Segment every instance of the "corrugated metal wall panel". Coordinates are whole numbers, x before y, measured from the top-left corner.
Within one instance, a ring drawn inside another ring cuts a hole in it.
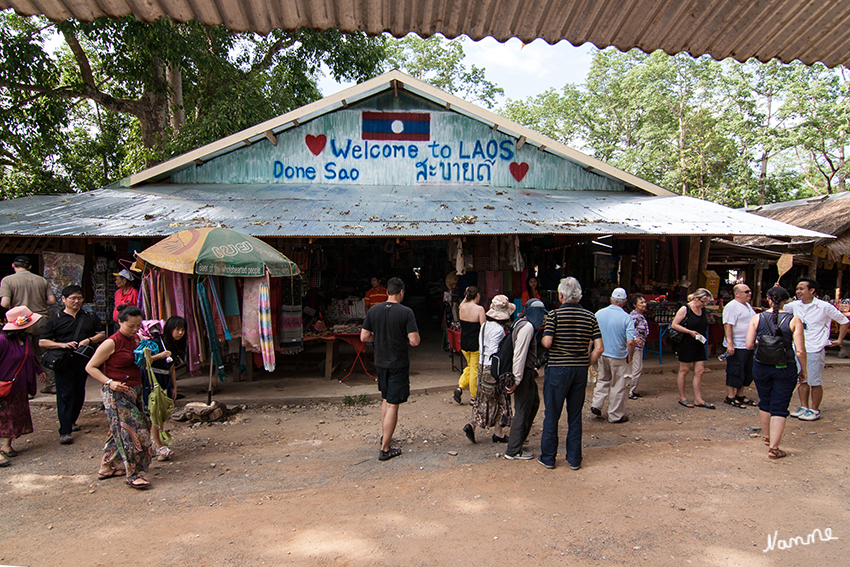
[[[466,34],[475,40],[491,36],[502,42],[515,36],[528,43],[540,37],[551,43],[566,39],[576,46],[590,42],[600,47],[615,46],[624,51],[636,47],[648,52],[661,49],[669,53],[685,51],[695,56],[709,54],[717,59],[732,57],[742,62],[753,57],[763,61],[777,58],[787,63],[797,58],[808,64],[819,61],[831,67],[850,63],[850,35],[845,32],[850,16],[850,0],[815,2],[807,0],[534,0],[190,0],[129,1],[109,0],[0,0],[0,8],[12,8],[25,15],[41,14],[58,21],[70,17],[87,20],[102,16],[133,15],[149,22],[167,15],[179,21],[197,19],[208,26],[223,23],[233,30],[266,33],[272,29],[335,28],[344,31],[363,31],[375,35],[387,31],[398,37],[414,32],[424,37],[439,33],[451,38]]]

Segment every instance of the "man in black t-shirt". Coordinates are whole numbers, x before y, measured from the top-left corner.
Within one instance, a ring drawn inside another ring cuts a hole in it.
[[[72,430],[80,430],[76,423],[85,400],[85,387],[87,376],[85,368],[88,359],[73,353],[80,345],[95,345],[103,341],[106,337],[100,320],[88,314],[82,307],[84,300],[81,287],[76,285],[69,285],[62,290],[64,309],[48,319],[42,331],[39,345],[44,349],[59,349],[67,352],[68,363],[66,367],[55,369],[57,397],[57,411],[60,424],[59,432],[61,444],[73,444]]]
[[[401,449],[390,446],[397,421],[399,404],[406,402],[410,392],[408,346],[416,346],[421,342],[413,311],[405,306],[401,305],[404,295],[404,282],[398,278],[390,278],[387,287],[388,300],[369,309],[363,324],[360,337],[362,342],[373,342],[375,351],[375,364],[378,375],[378,385],[383,399],[381,412],[382,438],[379,460],[385,461],[401,454]]]

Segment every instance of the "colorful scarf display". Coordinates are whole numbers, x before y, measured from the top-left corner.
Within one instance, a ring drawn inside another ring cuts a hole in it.
[[[258,316],[260,340],[264,369],[269,372],[274,371],[275,367],[274,339],[272,332],[271,305],[269,290],[269,285],[266,278],[259,286]]]
[[[200,309],[206,328],[211,356],[212,363],[216,368],[219,381],[224,382],[228,380],[222,361],[221,354],[215,330],[215,325],[211,306],[207,294],[203,280],[197,284],[197,289]]]

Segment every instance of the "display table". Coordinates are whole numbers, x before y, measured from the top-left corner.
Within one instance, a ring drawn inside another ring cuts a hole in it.
[[[313,336],[304,338],[304,343],[321,340],[326,341],[325,375],[326,379],[330,380],[339,363],[337,354],[338,348],[336,341],[335,336],[331,335],[332,336]]]
[[[448,342],[451,359],[452,371],[462,371],[463,369],[455,364],[455,355],[461,352],[460,342],[461,340],[461,333],[459,330],[447,329]]]
[[[646,357],[646,352],[659,354],[659,364],[663,364],[663,339],[667,332],[670,326],[670,323],[662,323],[648,322],[649,332],[646,343],[658,341],[658,350],[652,350],[644,346],[644,360]]]
[[[366,374],[376,380],[376,377],[370,374],[366,366],[367,361],[365,355],[366,345],[360,339],[360,333],[341,333],[339,334],[335,334],[334,337],[351,345],[355,350],[356,355],[351,367],[346,375],[339,381],[341,382],[345,381],[352,372],[359,361],[362,368]]]

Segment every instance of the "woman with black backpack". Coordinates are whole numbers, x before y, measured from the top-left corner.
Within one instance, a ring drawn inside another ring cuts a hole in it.
[[[797,383],[806,383],[806,358],[803,323],[796,317],[781,310],[791,296],[784,288],[776,286],[767,291],[767,298],[771,309],[752,318],[749,325],[746,341],[746,349],[755,349],[753,376],[759,395],[759,414],[765,442],[768,447],[768,457],[774,459],[785,457],[786,453],[778,448],[789,412],[788,407]],[[795,352],[802,370],[798,373]]]

